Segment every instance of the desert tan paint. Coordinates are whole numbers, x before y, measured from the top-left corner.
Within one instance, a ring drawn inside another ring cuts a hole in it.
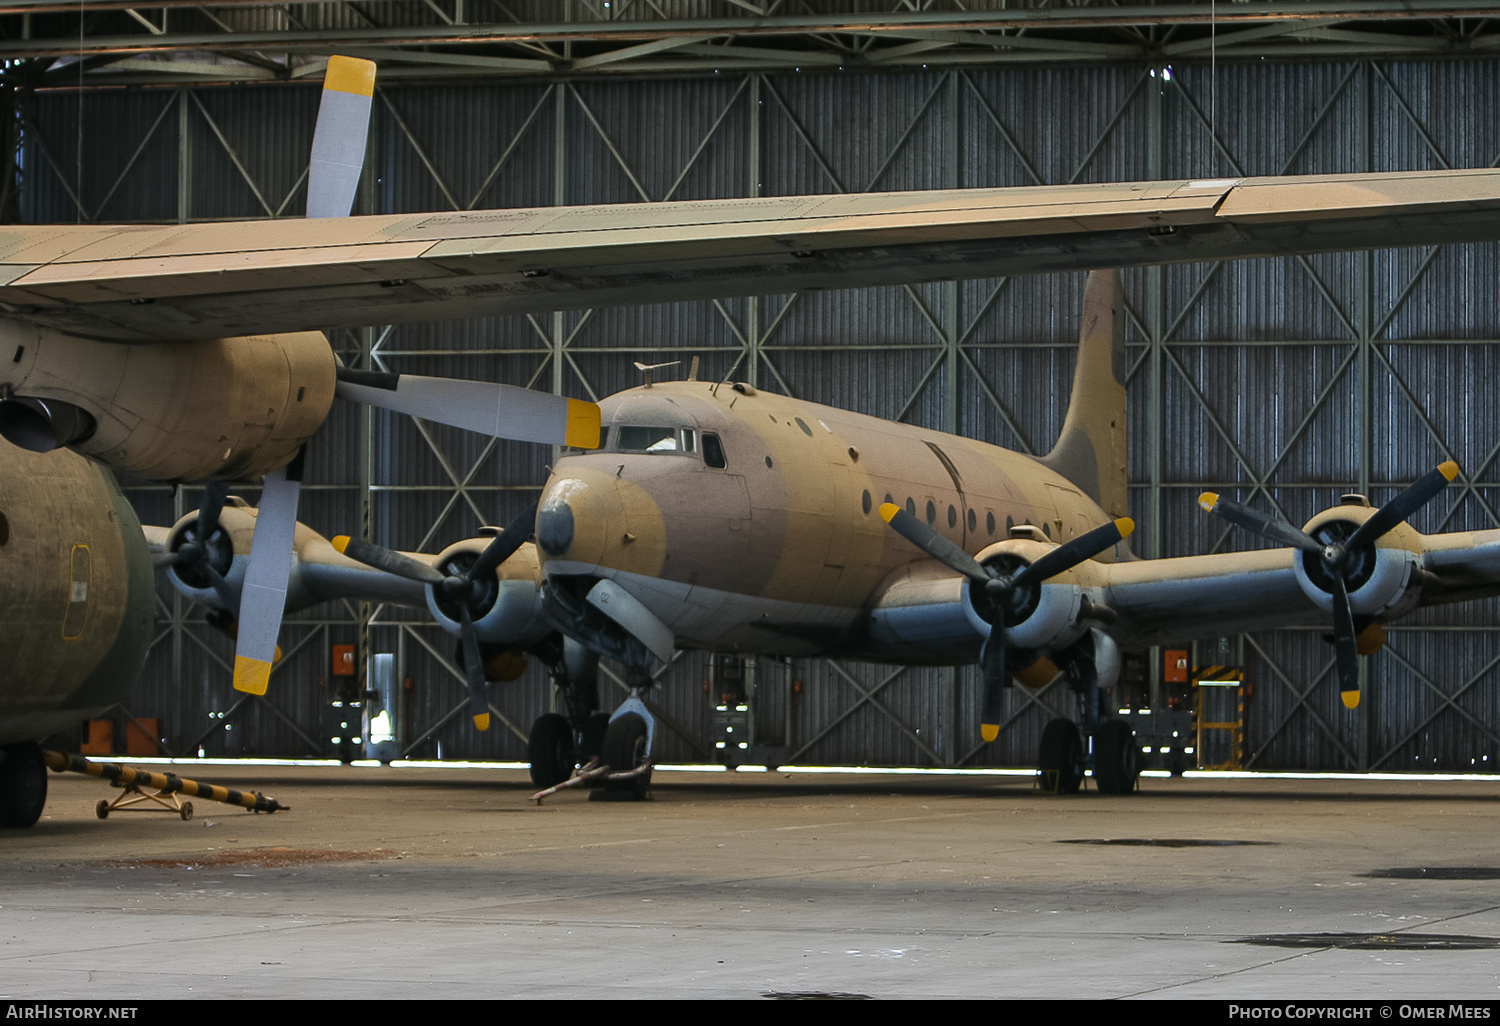
[[[33,454],[0,442],[0,665],[0,743],[41,737],[124,698],[140,669],[149,640],[154,598],[149,562],[139,524],[104,471],[72,453]]]
[[[1034,271],[1284,254],[1389,245],[1398,230],[1405,245],[1492,238],[1500,233],[1500,171],[1483,169],[1318,176],[1116,183],[993,189],[676,202],[168,226],[6,226],[0,232],[0,302],[17,318],[93,337],[146,342],[566,308],[609,301],[637,303],[815,288],[841,288]]]
[[[51,330],[0,318],[0,388],[21,396],[63,400],[87,411],[98,424],[93,435],[70,448],[110,466],[161,481],[252,480],[289,462],[325,419],[335,394],[335,363],[325,336],[316,332],[255,337],[127,345],[74,338]]]
[[[1059,542],[1111,519],[1073,484],[1030,457],[976,441],[774,395],[697,382],[673,382],[621,393],[601,403],[607,425],[689,426],[720,436],[728,466],[708,468],[699,455],[603,452],[560,459],[545,498],[566,497],[574,512],[574,539],[568,551],[553,557],[784,602],[855,608],[867,606],[880,583],[896,568],[926,557],[885,525],[876,511],[887,495],[925,517],[931,502],[935,527],[972,553],[1007,537],[1007,525],[1034,525]],[[704,491],[723,478],[742,478],[748,497],[741,527],[748,540],[727,559],[731,530],[708,536],[689,523]],[[937,450],[944,454],[964,485],[961,491]]]

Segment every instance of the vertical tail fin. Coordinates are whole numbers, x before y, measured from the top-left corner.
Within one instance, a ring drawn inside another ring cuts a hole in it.
[[[1057,443],[1041,462],[1078,486],[1112,517],[1128,514],[1127,472],[1126,363],[1124,344],[1124,304],[1118,270],[1091,271],[1085,289],[1079,351],[1069,409]]]

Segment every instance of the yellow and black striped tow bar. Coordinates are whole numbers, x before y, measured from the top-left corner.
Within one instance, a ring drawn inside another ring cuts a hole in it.
[[[113,802],[102,798],[96,806],[96,815],[103,820],[113,811],[151,811],[162,810],[176,812],[185,822],[193,817],[192,801],[180,801],[179,794],[242,807],[253,812],[273,813],[291,808],[258,792],[243,792],[182,778],[172,773],[159,774],[110,763],[95,763],[78,756],[47,750],[44,755],[47,766],[55,772],[75,772],[106,779],[123,791]],[[150,793],[142,788],[152,788],[157,793]]]

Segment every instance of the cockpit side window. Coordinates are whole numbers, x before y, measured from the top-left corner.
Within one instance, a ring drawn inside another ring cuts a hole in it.
[[[727,466],[724,451],[717,435],[708,433],[701,435],[703,456],[707,466],[722,469]]]

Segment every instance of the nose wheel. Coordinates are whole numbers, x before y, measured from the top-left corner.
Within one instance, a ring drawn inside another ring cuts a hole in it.
[[[558,713],[547,713],[537,719],[533,725],[528,740],[528,756],[531,781],[540,789],[551,788],[570,779],[577,768],[602,755],[604,740],[609,720],[608,713],[594,713],[589,715],[580,731],[575,732],[568,718]]]
[[[643,800],[648,793],[651,776],[649,757],[649,734],[647,722],[638,714],[632,712],[619,715],[610,721],[603,738],[601,760],[612,769],[610,777],[606,777],[603,789],[590,797],[605,796],[603,800]],[[620,774],[629,774],[623,780],[616,777]]]
[[[573,775],[577,760],[573,729],[565,716],[554,713],[547,713],[538,718],[533,725],[528,740],[528,755],[531,781],[540,789],[550,788],[567,780]]]

